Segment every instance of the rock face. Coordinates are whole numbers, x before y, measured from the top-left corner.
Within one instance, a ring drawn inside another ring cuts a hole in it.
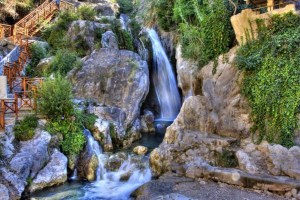
[[[72,23],[69,28],[68,33],[69,36],[72,42],[75,43],[79,41],[83,42],[90,51],[94,50],[96,47],[96,43],[100,44],[101,42],[97,35],[99,31],[99,30],[103,32],[104,32],[110,28],[110,24],[102,24],[92,21],[80,20],[79,20],[72,22]]]
[[[118,43],[117,39],[115,35],[112,31],[106,31],[106,32],[102,34],[102,36],[101,43],[103,48],[109,48],[118,49]]]
[[[11,160],[5,165],[0,167],[0,179],[2,184],[6,186],[9,191],[10,199],[19,199],[27,184],[27,177],[33,178],[37,175],[40,170],[46,165],[49,160],[48,147],[51,137],[49,133],[37,129],[34,138],[28,141],[20,142],[19,150],[16,154],[12,156]]]
[[[193,95],[197,94],[197,96],[190,96],[185,101],[178,116],[171,126],[167,129],[164,140],[160,146],[153,151],[150,156],[150,163],[154,175],[160,175],[169,171],[192,178],[199,178],[204,177],[228,183],[245,187],[259,188],[265,190],[286,192],[299,187],[299,174],[300,170],[299,163],[299,147],[295,147],[287,149],[279,145],[271,145],[265,142],[259,145],[253,144],[249,138],[251,125],[249,117],[250,113],[250,109],[247,102],[241,94],[240,89],[241,82],[243,78],[243,74],[234,67],[233,63],[235,55],[235,49],[232,49],[228,54],[219,57],[215,74],[213,74],[213,63],[211,63],[196,72],[191,65],[186,65],[183,68],[184,73],[177,73],[181,80],[181,87],[186,88],[191,88]],[[180,75],[188,72],[191,71],[193,75],[192,80]],[[276,176],[290,176],[288,177],[278,177]],[[238,167],[240,169],[229,169]]]
[[[61,153],[56,149],[55,149],[51,156],[50,160],[46,166],[40,171],[39,172],[30,185],[29,190],[31,192],[55,185],[57,185],[63,183],[67,180],[67,163],[68,161],[66,156]]]
[[[52,62],[54,58],[53,56],[51,57],[42,59],[38,64],[36,67],[36,70],[42,77],[44,73],[48,71],[49,71],[51,62]]]
[[[140,113],[140,107],[148,92],[149,88],[149,76],[147,63],[141,60],[140,56],[134,52],[123,50],[119,50],[111,48],[101,48],[103,49],[96,50],[84,61],[82,69],[76,72],[75,70],[70,73],[69,76],[73,83],[74,87],[74,92],[77,98],[82,99],[88,99],[97,103],[92,112],[98,116],[102,120],[111,123],[110,130],[110,135],[113,141],[120,144],[124,138],[130,138],[130,131],[135,125]]]

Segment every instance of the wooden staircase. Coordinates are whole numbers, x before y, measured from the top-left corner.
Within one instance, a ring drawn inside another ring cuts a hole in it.
[[[37,106],[37,95],[38,89],[43,82],[43,78],[28,78],[24,76],[24,72],[27,62],[30,58],[29,46],[30,44],[28,38],[35,35],[38,32],[48,23],[52,20],[58,9],[54,1],[47,0],[18,22],[13,26],[2,24],[0,24],[0,40],[5,38],[11,41],[16,46],[12,53],[17,54],[16,59],[6,59],[15,61],[11,62],[6,62],[0,70],[0,74],[1,74],[7,77],[7,84],[9,92],[11,93],[9,98],[0,99],[0,128],[4,130],[6,123],[6,117],[12,115],[17,120],[21,110],[36,110]],[[70,10],[74,9],[74,5],[68,2],[61,0],[60,5],[60,10]]]

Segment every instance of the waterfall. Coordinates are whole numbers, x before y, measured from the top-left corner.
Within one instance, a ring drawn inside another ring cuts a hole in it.
[[[121,27],[122,29],[130,32],[129,28],[128,27],[129,21],[130,23],[130,17],[129,19],[128,15],[121,13],[120,16]]]
[[[88,130],[85,130],[84,132],[87,138],[87,144],[91,149],[97,156],[99,163],[96,174],[96,181],[84,187],[84,191],[85,195],[82,199],[99,199],[122,200],[127,200],[132,192],[140,186],[147,182],[151,180],[151,171],[149,167],[144,168],[146,169],[141,169],[135,161],[134,163],[129,155],[128,160],[124,161],[120,167],[117,171],[110,171],[105,168],[105,164],[107,157],[102,151],[101,147]],[[127,178],[126,181],[124,181],[124,177],[128,177]]]
[[[174,120],[179,112],[180,111],[181,103],[180,97],[175,77],[171,64],[162,45],[157,33],[152,29],[147,30],[149,36],[151,40],[153,52],[153,80],[156,94],[160,105],[161,113],[161,120]]]

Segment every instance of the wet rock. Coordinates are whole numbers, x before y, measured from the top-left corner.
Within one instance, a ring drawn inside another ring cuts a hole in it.
[[[141,134],[141,121],[138,119],[136,119],[133,124],[129,131],[127,132],[126,133],[125,138],[122,143],[123,143],[123,147],[127,147],[131,145],[133,142],[138,140],[141,139],[142,135]]]
[[[139,155],[143,155],[147,153],[148,149],[147,147],[141,146],[136,146],[133,150],[133,152]]]
[[[96,171],[99,164],[99,162],[96,154],[92,149],[92,147],[88,144],[86,144],[86,146],[84,150],[80,155],[78,161],[77,167],[78,175],[80,178],[85,179],[89,181],[94,181],[96,178]]]
[[[128,159],[128,155],[127,154],[123,152],[119,152],[119,153],[114,154],[109,157],[105,166],[109,171],[116,171],[121,167],[122,163]]]
[[[154,121],[155,118],[153,113],[152,112],[148,110],[144,110],[143,113],[143,115],[141,117],[141,124],[142,132],[146,133],[155,132]]]
[[[113,146],[111,137],[110,122],[101,119],[97,119],[94,126],[95,126],[95,128],[93,132],[93,137],[94,135],[95,140],[99,141],[103,147],[104,151],[107,152],[111,151],[113,150]]]
[[[56,149],[55,149],[51,156],[50,160],[47,164],[37,175],[33,180],[29,187],[29,191],[32,192],[43,189],[44,188],[49,187],[63,183],[67,180],[67,161],[68,163],[67,157],[60,152]]]
[[[2,157],[2,158],[6,159],[10,159],[13,155],[15,150],[14,144],[13,146],[14,134],[13,135],[12,131],[8,132],[3,133],[5,134],[0,134],[0,153]]]
[[[111,123],[110,134],[113,143],[121,147],[124,140],[132,141],[128,138],[132,136],[127,134],[134,125],[140,114],[140,108],[149,90],[149,76],[147,63],[141,60],[140,56],[134,52],[123,50],[119,50],[111,48],[101,48],[103,49],[96,50],[84,61],[82,69],[78,71],[75,70],[69,73],[69,77],[72,81],[76,98],[81,99],[89,99],[95,102],[96,104],[92,110],[98,117],[100,119]]]
[[[109,48],[118,49],[119,47],[118,48],[118,43],[117,39],[115,35],[112,31],[106,31],[106,32],[102,34],[102,36],[101,43],[103,48]]]

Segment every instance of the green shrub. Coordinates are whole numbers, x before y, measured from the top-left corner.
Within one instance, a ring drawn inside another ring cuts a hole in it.
[[[29,115],[25,117],[24,118],[24,119],[16,123],[16,124],[14,127],[15,138],[20,141],[26,141],[32,139],[35,133],[35,130],[38,124],[38,118],[34,115]]]
[[[85,20],[93,21],[95,16],[97,15],[96,11],[90,6],[84,5],[85,6],[81,6],[79,7],[77,12],[80,18],[80,19]]]
[[[128,14],[132,12],[133,10],[133,5],[132,0],[117,0],[118,5],[119,3],[120,8],[119,12],[121,13],[125,13]]]
[[[66,49],[62,49],[57,51],[55,56],[52,62],[51,63],[51,72],[53,72],[61,74],[63,76],[67,75],[67,73],[75,67],[77,67],[81,65],[81,63],[79,59],[77,58],[77,54]]]
[[[254,124],[252,128],[252,133],[258,133],[258,142],[265,139],[271,142],[278,143],[288,147],[293,146],[294,131],[298,126],[297,112],[299,114],[300,96],[299,65],[300,59],[299,55],[300,51],[300,16],[290,13],[283,16],[273,16],[270,23],[267,27],[259,29],[259,36],[258,40],[250,42],[240,48],[237,53],[236,62],[237,67],[245,71],[247,75],[244,81],[243,87],[243,91],[248,99],[252,109],[251,118]]]
[[[30,45],[30,51],[31,59],[29,64],[26,69],[26,75],[30,76],[34,76],[36,75],[35,68],[37,66],[41,59],[45,58],[46,57],[48,53],[47,49],[43,47],[38,43],[32,43],[34,44]]]
[[[43,83],[43,84],[39,92],[39,96],[40,98],[38,102],[38,106],[40,113],[44,115],[51,120],[57,121],[56,120],[66,119],[70,117],[74,114],[74,108],[72,100],[72,90],[71,85],[68,80],[60,76],[58,76],[54,79],[49,79]]]
[[[81,126],[74,120],[70,118],[68,119],[53,121],[51,121],[48,123],[46,128],[49,133],[54,134],[62,134],[63,136],[63,140],[60,145],[62,150],[65,154],[69,156],[72,155],[77,155],[83,150],[85,142],[85,138],[83,134],[83,130]]]
[[[120,49],[124,49],[134,51],[133,40],[130,33],[128,31],[121,29],[121,28],[117,21],[114,21],[112,25],[113,32],[115,33],[117,38],[119,47]]]

